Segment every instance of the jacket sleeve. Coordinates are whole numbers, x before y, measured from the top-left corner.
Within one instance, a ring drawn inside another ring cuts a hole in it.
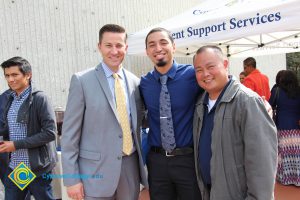
[[[5,131],[4,124],[5,124],[4,119],[4,105],[3,107],[4,102],[3,100],[4,96],[2,93],[0,96],[0,136],[3,136],[6,130]]]
[[[5,124],[5,109],[8,99],[8,94],[10,90],[7,90],[1,94],[0,97],[0,136],[3,136],[4,138],[4,140],[8,140],[10,138],[8,137],[9,133],[7,127]]]
[[[273,109],[274,108],[275,108],[277,103],[276,100],[277,96],[276,98],[277,94],[276,96],[276,91],[279,89],[277,87],[279,86],[274,86],[276,87],[273,87],[271,91],[271,95],[269,101],[269,102]]]
[[[32,108],[33,109],[37,109],[35,110],[30,111],[30,114],[35,116],[29,116],[28,122],[28,126],[29,126],[28,130],[30,133],[28,133],[29,136],[22,140],[20,140],[14,141],[15,148],[18,149],[26,149],[35,148],[46,144],[50,142],[55,140],[56,132],[56,124],[54,111],[46,95],[45,96],[43,92],[38,92],[34,97]],[[39,128],[40,132],[31,132],[36,130]],[[40,125],[35,125],[35,123],[40,123]]]
[[[63,174],[79,174],[79,166],[78,162],[80,145],[80,140],[82,132],[81,133],[85,109],[84,91],[83,90],[82,85],[77,75],[73,75],[71,80],[68,99],[65,113],[64,114],[64,118],[62,130],[62,138],[61,142],[62,150],[62,164]],[[69,186],[74,185],[81,182],[80,178],[73,178],[71,179],[63,179],[65,186]]]
[[[244,163],[247,181],[246,182],[248,190],[247,191],[247,196],[246,200],[259,200],[274,199],[273,194],[275,181],[275,177],[277,165],[277,139],[276,128],[274,123],[271,118],[268,114],[263,103],[262,99],[257,97],[250,97],[247,103],[245,103],[243,112],[242,117],[242,127],[245,153],[244,151],[245,158]]]

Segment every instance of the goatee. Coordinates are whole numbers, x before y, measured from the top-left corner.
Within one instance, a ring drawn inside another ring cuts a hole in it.
[[[159,67],[162,67],[166,65],[167,63],[167,62],[163,60],[159,60],[156,65]]]

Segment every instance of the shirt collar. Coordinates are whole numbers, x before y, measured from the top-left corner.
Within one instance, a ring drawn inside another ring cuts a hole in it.
[[[226,84],[221,93],[217,99],[217,100],[214,106],[215,107],[219,102],[225,92],[227,88],[231,82],[232,81],[232,77],[230,76],[229,75],[229,80]],[[209,95],[210,94],[206,93],[204,99],[203,103],[206,105],[208,105]]]
[[[174,59],[173,62],[172,66],[166,74],[169,78],[174,79],[174,78],[176,75],[177,70],[178,66],[178,65]],[[163,75],[159,73],[156,69],[155,67],[154,71],[153,76],[154,74],[154,77],[158,82],[160,77],[161,76]]]
[[[112,77],[112,76],[115,72],[113,72],[103,61],[102,63],[102,67],[104,71],[105,75],[107,78]],[[116,73],[120,76],[119,77],[122,79],[124,79],[123,71],[122,69],[122,65]]]
[[[31,85],[29,85],[26,89],[21,92],[19,96],[16,95],[18,94],[14,91],[13,90],[11,94],[15,100],[15,98],[21,99],[29,94],[31,90]]]

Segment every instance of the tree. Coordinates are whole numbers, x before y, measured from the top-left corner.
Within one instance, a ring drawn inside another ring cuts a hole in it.
[[[287,53],[286,55],[287,69],[294,71],[297,75],[299,83],[300,85],[300,52],[296,52],[294,53]]]

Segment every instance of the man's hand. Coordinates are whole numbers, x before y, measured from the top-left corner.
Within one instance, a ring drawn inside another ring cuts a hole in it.
[[[80,183],[78,183],[72,186],[68,186],[67,189],[67,193],[69,198],[76,200],[80,200],[84,199],[84,192],[83,185],[80,181]]]
[[[143,188],[140,192],[139,199],[137,200],[150,200],[149,190],[144,188],[144,190]]]
[[[13,141],[3,141],[2,143],[1,141],[0,148],[0,153],[8,152],[12,152],[16,150],[14,145]]]
[[[270,117],[273,118],[273,110],[271,106],[267,100],[266,100],[265,96],[262,96],[262,97],[264,104],[265,107]]]

